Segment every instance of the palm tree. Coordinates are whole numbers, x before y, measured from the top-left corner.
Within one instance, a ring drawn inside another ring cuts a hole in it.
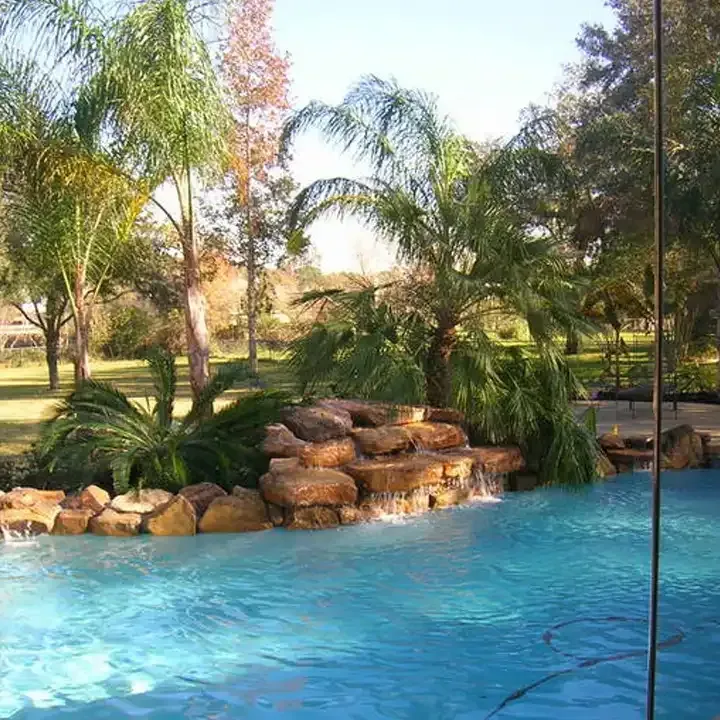
[[[104,17],[104,5],[87,0],[5,0],[0,25],[0,38],[28,25],[36,30],[40,40],[47,39],[61,57],[71,63],[83,81],[77,93],[76,117],[94,130],[94,137],[112,153],[121,147],[121,156],[114,156],[117,165],[136,186],[147,188],[149,198],[175,229],[183,253],[185,277],[185,313],[191,384],[196,398],[209,378],[209,341],[200,278],[199,247],[195,229],[194,185],[202,175],[219,169],[225,157],[230,117],[203,32],[212,3],[180,0],[144,0],[117,17]],[[167,182],[173,189],[179,210],[177,218],[153,193]]]
[[[305,226],[324,215],[354,215],[396,247],[406,278],[389,285],[349,291],[332,290],[308,295],[301,301],[318,308],[318,317],[309,333],[292,344],[290,360],[306,392],[326,387],[341,394],[402,402],[420,402],[463,409],[475,440],[520,443],[531,464],[547,482],[585,482],[595,476],[596,443],[593,434],[575,421],[570,401],[583,392],[555,345],[554,336],[583,325],[573,311],[574,283],[560,245],[533,225],[513,200],[536,184],[548,181],[559,164],[534,141],[533,128],[529,128],[503,148],[480,148],[457,133],[429,96],[371,77],[360,82],[337,107],[315,102],[298,112],[285,127],[284,145],[305,129],[316,128],[370,169],[368,178],[335,178],[316,181],[299,193],[291,212],[292,229]],[[487,320],[499,315],[524,319],[535,342],[532,353],[508,349],[494,339]]]
[[[116,266],[117,251],[129,240],[131,227],[147,199],[144,187],[129,180],[119,169],[116,162],[121,148],[116,146],[112,156],[98,148],[96,124],[88,113],[79,114],[76,107],[34,62],[3,55],[0,59],[0,154],[3,160],[3,197],[10,231],[25,254],[33,255],[35,264],[52,269],[61,279],[74,322],[75,352],[75,376],[78,383],[90,377],[89,336],[92,308]]]
[[[371,76],[354,87],[338,107],[316,102],[297,112],[287,125],[282,139],[286,148],[297,134],[309,128],[318,128],[325,136],[370,169],[370,176],[358,179],[338,178],[318,180],[300,192],[290,213],[293,227],[308,225],[323,215],[353,215],[396,246],[400,260],[430,280],[423,285],[423,301],[431,331],[425,359],[426,396],[429,403],[445,407],[453,401],[451,357],[458,344],[458,330],[482,305],[524,316],[537,343],[549,350],[553,332],[574,322],[568,305],[562,304],[572,285],[566,274],[566,263],[550,238],[530,232],[524,217],[506,201],[511,187],[522,176],[526,182],[537,182],[549,167],[542,153],[528,143],[530,132],[523,133],[505,148],[482,150],[456,132],[447,118],[440,117],[433,98],[421,92],[406,89]]]
[[[39,448],[44,463],[51,470],[57,467],[83,468],[95,476],[111,473],[116,493],[125,493],[129,488],[158,487],[176,491],[190,483],[205,480],[227,485],[240,479],[249,484],[262,472],[267,462],[259,449],[267,424],[277,421],[281,408],[286,405],[286,398],[279,394],[258,392],[243,397],[210,416],[216,399],[240,381],[252,377],[246,364],[231,364],[218,369],[195,400],[189,413],[181,420],[173,419],[173,412],[176,390],[176,369],[174,357],[165,350],[159,349],[150,354],[148,361],[154,388],[153,402],[148,401],[145,406],[133,402],[123,393],[110,385],[90,380],[82,384],[59,405],[53,418],[45,425]]]

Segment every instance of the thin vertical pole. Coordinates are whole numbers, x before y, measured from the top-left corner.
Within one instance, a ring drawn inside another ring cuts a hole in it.
[[[654,183],[655,286],[654,290],[655,324],[654,412],[654,432],[651,519],[652,524],[651,539],[651,581],[650,586],[646,716],[647,720],[655,720],[655,695],[657,656],[658,618],[658,591],[660,548],[661,474],[661,447],[663,392],[663,292],[664,270],[665,173],[663,95],[663,0],[654,0],[653,6],[654,44]]]

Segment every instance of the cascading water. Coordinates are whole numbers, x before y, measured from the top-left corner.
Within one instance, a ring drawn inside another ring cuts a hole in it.
[[[427,511],[430,506],[431,487],[422,487],[406,492],[392,492],[372,493],[367,496],[364,504],[377,513],[379,518],[392,518],[397,516],[419,514]]]
[[[502,493],[505,484],[506,474],[502,473],[485,473],[480,467],[475,466],[471,475],[468,480],[472,491],[472,500],[478,502],[500,502],[499,494]]]
[[[0,530],[4,543],[8,545],[32,545],[37,543],[37,535],[33,533],[29,523],[27,523],[24,529],[18,530],[12,529],[4,525],[0,525]]]

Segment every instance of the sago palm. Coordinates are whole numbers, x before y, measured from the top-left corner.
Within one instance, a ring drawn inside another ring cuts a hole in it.
[[[573,321],[564,300],[570,288],[566,262],[550,239],[533,232],[506,196],[507,187],[519,177],[534,183],[548,170],[541,152],[527,146],[528,133],[523,133],[505,148],[482,150],[455,131],[450,122],[439,114],[432,97],[371,77],[359,82],[338,107],[316,102],[299,111],[287,124],[283,140],[287,147],[298,133],[314,127],[369,169],[368,177],[319,179],[307,187],[297,196],[291,215],[292,226],[305,226],[326,215],[354,216],[396,247],[400,260],[431,279],[425,284],[424,304],[431,330],[425,369],[428,402],[445,406],[452,400],[452,372],[450,361],[460,328],[481,302],[492,302],[525,318],[536,341],[548,344],[555,329]]]
[[[55,467],[83,468],[96,475],[111,474],[115,491],[119,493],[146,486],[177,490],[192,482],[209,481],[227,485],[235,481],[251,483],[262,469],[264,460],[259,449],[266,425],[277,420],[287,398],[272,392],[257,392],[244,396],[211,415],[214,401],[238,382],[251,376],[246,364],[231,364],[218,369],[193,404],[189,413],[183,419],[174,419],[173,413],[177,382],[175,360],[166,350],[156,350],[149,356],[148,363],[153,382],[154,398],[145,405],[131,401],[126,395],[111,385],[90,380],[71,393],[59,406],[53,418],[45,425],[40,444],[41,456],[51,471]]]

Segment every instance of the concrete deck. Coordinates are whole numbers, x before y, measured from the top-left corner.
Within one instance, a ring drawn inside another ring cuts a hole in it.
[[[599,434],[611,431],[613,425],[618,424],[621,436],[644,436],[651,437],[653,432],[653,416],[652,403],[642,402],[635,403],[634,417],[627,401],[621,401],[617,404],[613,401],[577,403],[578,414],[590,405],[597,407],[597,422]],[[663,429],[669,429],[675,426],[685,424],[691,425],[698,432],[710,434],[713,439],[713,444],[720,444],[720,405],[710,405],[691,403],[678,403],[677,417],[671,403],[663,403]]]

